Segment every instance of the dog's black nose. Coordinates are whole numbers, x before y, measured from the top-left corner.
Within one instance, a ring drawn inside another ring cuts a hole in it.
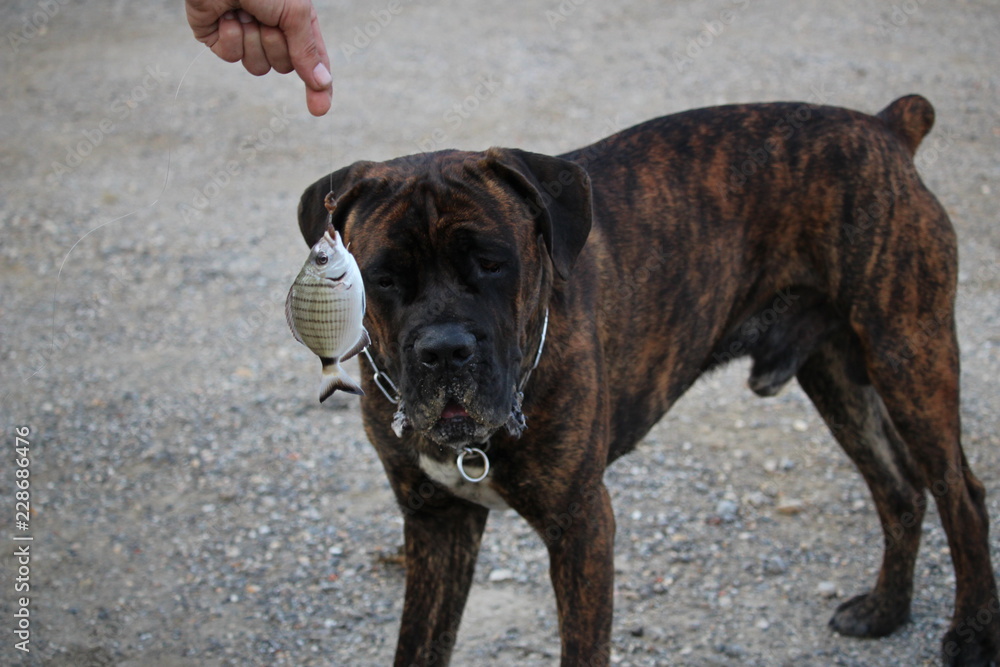
[[[457,370],[463,367],[471,360],[474,353],[476,340],[474,335],[458,324],[443,324],[426,327],[421,333],[413,346],[418,359],[425,367],[435,370]]]

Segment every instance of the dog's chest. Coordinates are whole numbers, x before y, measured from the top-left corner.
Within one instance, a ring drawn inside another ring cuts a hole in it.
[[[493,488],[489,477],[483,481],[474,483],[466,481],[460,474],[456,464],[449,460],[440,462],[422,453],[419,457],[419,466],[430,478],[456,496],[473,503],[495,510],[506,510],[509,506]]]

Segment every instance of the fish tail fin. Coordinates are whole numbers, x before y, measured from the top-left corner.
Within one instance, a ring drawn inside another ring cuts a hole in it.
[[[323,359],[323,370],[320,387],[319,398],[321,403],[331,396],[336,390],[340,390],[349,393],[361,396],[366,394],[358,383],[345,372],[340,365],[339,360]]]

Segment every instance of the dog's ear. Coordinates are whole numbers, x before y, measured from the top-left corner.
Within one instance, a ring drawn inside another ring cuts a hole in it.
[[[491,148],[486,153],[486,163],[519,193],[536,222],[538,231],[543,237],[558,277],[567,279],[575,261],[586,242],[592,225],[592,201],[590,179],[585,169],[572,161],[515,149]]]
[[[321,239],[329,226],[343,234],[346,206],[357,194],[361,184],[366,180],[365,175],[375,163],[369,162],[357,162],[320,179],[308,187],[301,197],[298,209],[299,228],[306,243],[310,248]],[[334,208],[331,212],[327,202]]]

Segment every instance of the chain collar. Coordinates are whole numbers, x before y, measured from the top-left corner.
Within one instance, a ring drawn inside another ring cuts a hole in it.
[[[386,398],[393,404],[397,405],[401,402],[401,397],[396,386],[391,379],[380,370],[369,351],[370,345],[365,347],[362,351],[371,366],[374,370],[373,379],[376,384]]]

